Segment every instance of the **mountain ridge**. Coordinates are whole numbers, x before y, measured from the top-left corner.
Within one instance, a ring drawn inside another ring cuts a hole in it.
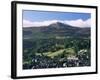
[[[52,35],[59,36],[63,36],[67,37],[65,36],[76,37],[87,37],[88,36],[89,38],[90,34],[90,27],[85,27],[83,28],[71,26],[60,22],[56,22],[56,23],[51,24],[47,26],[43,26],[41,27],[42,26],[38,27],[23,27],[23,35],[26,36],[24,35],[29,36],[33,36],[33,37],[37,35],[38,36],[45,36],[43,37],[48,36],[52,36],[50,35],[54,36]]]
[[[37,26],[33,25],[35,26],[29,26],[30,29],[30,27],[45,27],[55,24],[61,24],[65,25],[72,26],[72,25],[64,23],[65,22],[59,21],[54,21],[45,25]],[[81,27],[75,26],[72,27],[84,28],[91,27],[89,26]],[[23,27],[25,28],[29,28],[27,27]]]

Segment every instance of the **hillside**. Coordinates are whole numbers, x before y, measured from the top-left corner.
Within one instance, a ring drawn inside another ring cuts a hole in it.
[[[57,36],[62,37],[89,37],[90,35],[90,27],[88,27],[82,28],[68,25],[63,23],[57,22],[52,24],[51,24],[48,26],[44,26],[34,27],[36,26],[32,27],[23,27],[23,34],[24,38],[28,38],[26,37],[31,38],[34,36],[34,38],[38,38],[41,37],[39,38],[43,37],[41,38],[48,37],[59,37]]]

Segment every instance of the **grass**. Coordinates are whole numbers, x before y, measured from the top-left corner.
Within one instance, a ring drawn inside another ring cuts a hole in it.
[[[65,51],[65,55],[74,55],[75,54],[75,50],[72,48],[67,48],[65,49],[61,49],[57,51],[53,52],[46,52],[42,54],[45,56],[47,56],[53,58],[56,56],[63,55]],[[39,54],[39,53],[38,52],[38,54]],[[41,54],[41,53],[40,52],[40,54]]]
[[[62,54],[65,49],[60,49],[62,50],[59,50],[55,52],[52,53],[51,51],[51,54],[47,55],[47,56],[52,58],[61,54]]]

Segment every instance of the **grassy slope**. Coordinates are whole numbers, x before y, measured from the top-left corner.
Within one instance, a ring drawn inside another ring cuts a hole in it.
[[[68,48],[66,49],[61,49],[55,52],[47,52],[43,53],[44,55],[52,58],[56,56],[62,55],[65,50],[66,55],[67,54],[70,55],[74,55],[75,53],[74,49],[72,48]],[[69,53],[71,54],[68,54]]]

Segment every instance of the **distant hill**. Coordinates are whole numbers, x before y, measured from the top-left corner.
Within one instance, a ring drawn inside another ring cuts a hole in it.
[[[32,27],[23,27],[23,33],[24,39],[31,38],[42,38],[46,37],[44,38],[49,37],[90,37],[90,27],[85,27],[83,28],[75,26],[68,25],[60,22],[55,22],[57,23],[53,23],[47,26],[42,26],[34,27],[36,26]]]

